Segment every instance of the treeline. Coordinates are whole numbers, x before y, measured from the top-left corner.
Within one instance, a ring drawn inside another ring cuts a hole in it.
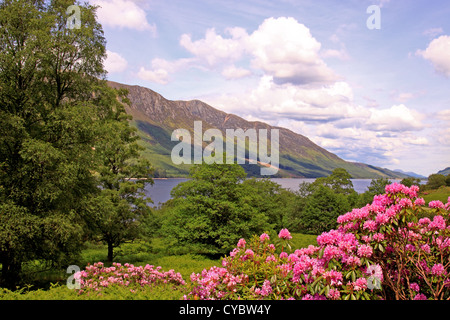
[[[428,176],[427,183],[421,185],[421,191],[431,190],[438,189],[443,186],[450,186],[450,174],[446,176],[442,174],[432,174]],[[406,186],[410,186],[414,184],[418,185],[421,184],[421,180],[417,178],[411,178],[405,178],[400,182]]]
[[[274,234],[284,227],[291,231],[312,234],[319,234],[337,226],[337,217],[355,208],[363,206],[371,202],[375,194],[384,194],[386,185],[392,183],[387,179],[376,179],[372,181],[367,191],[359,195],[354,189],[350,174],[343,168],[335,169],[330,176],[316,179],[313,183],[303,183],[297,192],[288,191],[269,179],[247,178],[244,169],[236,164],[204,164],[193,166],[190,175],[191,179],[176,186],[172,191],[172,199],[165,203],[153,217],[152,232],[165,238],[172,253],[182,253],[193,252],[217,257],[229,253],[240,238],[246,238],[265,232]]]

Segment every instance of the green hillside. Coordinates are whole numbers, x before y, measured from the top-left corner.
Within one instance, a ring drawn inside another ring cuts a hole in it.
[[[279,171],[274,177],[296,177],[313,178],[327,176],[336,168],[340,167],[345,169],[355,178],[405,178],[405,174],[361,163],[347,162],[336,155],[320,147],[304,136],[282,127],[272,127],[266,123],[255,121],[248,121],[235,115],[218,110],[199,100],[185,101],[174,101],[166,99],[152,90],[138,86],[131,86],[113,82],[109,82],[110,86],[117,88],[126,88],[129,92],[130,105],[126,107],[127,112],[133,116],[132,125],[136,127],[141,138],[141,144],[145,148],[144,155],[153,164],[160,176],[173,177],[186,177],[189,171],[190,164],[175,165],[172,161],[171,156],[172,148],[180,142],[171,140],[172,132],[177,129],[187,129],[193,137],[194,131],[194,121],[202,121],[202,135],[206,129],[219,129],[225,138],[227,129],[241,129],[245,131],[252,129],[258,130],[265,129],[269,132],[273,129],[279,129]],[[243,166],[249,176],[260,176],[260,165],[250,164],[244,164]],[[210,143],[203,142],[203,147]],[[270,145],[270,136],[267,141]]]

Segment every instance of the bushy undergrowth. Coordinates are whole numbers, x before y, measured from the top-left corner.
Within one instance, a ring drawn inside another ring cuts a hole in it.
[[[440,201],[431,201],[427,208],[423,199],[417,197],[418,187],[409,187],[395,183],[386,187],[386,194],[375,196],[372,203],[360,209],[354,209],[338,218],[338,229],[322,233],[317,239],[317,246],[310,246],[290,252],[286,250],[290,235],[287,230],[282,230],[278,236],[284,250],[278,255],[267,234],[252,238],[248,243],[243,238],[238,242],[237,247],[222,261],[222,267],[215,266],[200,273],[191,275],[192,287],[184,299],[363,299],[448,299],[450,295],[449,287],[450,283],[450,230],[449,221],[450,197],[445,205]]]
[[[191,273],[190,279],[183,279],[180,273],[170,270],[165,272],[159,267],[115,263],[108,268],[100,262],[88,266],[74,276],[80,283],[80,289],[70,290],[65,286],[58,285],[47,291],[41,290],[29,291],[25,289],[14,292],[4,290],[0,292],[0,299],[135,299],[299,299],[303,300],[316,299],[324,300],[357,299],[373,300],[382,299],[450,299],[450,226],[449,221],[450,197],[445,204],[439,200],[431,201],[426,205],[424,199],[417,196],[418,186],[408,187],[395,183],[386,187],[386,194],[374,196],[372,203],[337,217],[338,227],[322,234],[317,237],[317,244],[293,250],[292,236],[287,229],[282,229],[277,236],[265,233],[248,239],[240,239],[234,249],[222,261],[221,266],[204,267],[199,264],[204,271]],[[166,266],[174,261],[168,260]]]

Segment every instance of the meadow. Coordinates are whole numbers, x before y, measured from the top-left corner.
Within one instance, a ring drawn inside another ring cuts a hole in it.
[[[170,285],[161,284],[150,286],[145,290],[133,293],[128,289],[118,287],[112,289],[100,296],[94,296],[78,295],[76,290],[72,290],[67,287],[67,280],[71,274],[63,270],[54,270],[41,261],[37,260],[27,264],[25,270],[29,275],[30,283],[15,291],[0,288],[0,300],[59,300],[90,299],[135,300],[180,300],[186,292],[186,286],[174,287]],[[123,264],[128,263],[138,267],[147,265],[160,266],[162,270],[167,271],[171,269],[180,273],[185,281],[189,283],[191,273],[199,273],[203,270],[221,264],[222,259],[212,259],[197,254],[167,255],[167,246],[164,238],[154,238],[151,243],[139,241],[122,245],[113,262]],[[87,242],[77,265],[82,269],[95,263],[106,261],[107,245],[99,243]],[[291,244],[292,248],[304,248],[310,245],[315,245],[317,236],[292,232],[292,239]],[[112,264],[105,263],[105,267]]]

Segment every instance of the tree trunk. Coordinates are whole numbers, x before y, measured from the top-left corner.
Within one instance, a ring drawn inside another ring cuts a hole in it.
[[[2,263],[2,269],[1,286],[8,289],[13,290],[15,290],[17,285],[19,285],[21,269],[21,263],[18,263],[6,261]]]
[[[108,250],[107,261],[111,263],[113,260],[113,248],[114,250],[113,244],[112,242],[108,242]]]

